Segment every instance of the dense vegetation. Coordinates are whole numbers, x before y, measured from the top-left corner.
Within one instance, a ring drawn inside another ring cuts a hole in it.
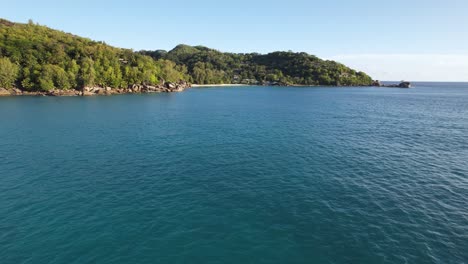
[[[188,79],[185,66],[178,66],[174,62],[162,59],[158,60],[136,53],[131,50],[115,48],[103,43],[76,36],[35,24],[31,21],[27,24],[12,23],[8,21],[0,19],[0,87],[9,88],[15,86],[25,90],[36,90],[67,89],[88,86],[94,86],[124,88],[131,84],[157,84],[163,79],[167,81],[177,81],[181,79]]]
[[[148,55],[156,59],[164,59],[173,61],[179,65],[186,66],[193,82],[201,84],[224,83],[257,83],[261,84],[270,83],[314,85],[369,85],[373,82],[369,76],[362,72],[357,72],[337,62],[321,60],[315,56],[306,53],[282,52],[275,52],[264,55],[256,53],[244,54],[225,53],[221,52],[201,46],[194,46],[180,45],[168,52],[162,50],[152,51],[141,51],[142,54]]]
[[[26,24],[14,23],[0,19],[0,87],[9,88],[17,87],[23,90],[36,91],[45,91],[53,89],[71,89],[88,86],[123,88],[133,84],[157,84],[163,81],[173,81],[184,80],[199,84],[232,83],[264,84],[269,83],[316,85],[369,85],[372,81],[370,77],[361,72],[357,72],[337,62],[322,60],[306,53],[276,52],[264,55],[254,53],[250,54],[242,54],[224,53],[201,46],[192,47],[185,45],[180,45],[168,52],[160,50],[135,52],[131,50],[112,47],[106,44],[48,28],[31,22]]]

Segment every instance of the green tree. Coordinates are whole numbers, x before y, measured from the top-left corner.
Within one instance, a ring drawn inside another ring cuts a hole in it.
[[[206,70],[205,63],[201,62],[196,62],[193,68],[193,79],[195,83],[201,84],[205,84],[207,82],[205,82],[207,78],[207,74]]]
[[[167,81],[174,82],[176,82],[184,78],[183,74],[179,71],[178,71],[175,63],[171,61],[167,60],[159,60],[158,62],[161,66],[161,72],[160,77]]]
[[[41,73],[38,79],[39,85],[39,89],[44,91],[48,91],[54,89],[55,89],[54,81],[54,77],[55,73],[54,74],[55,69],[54,69],[53,65],[48,64],[43,66],[42,67]]]
[[[15,82],[19,72],[19,67],[15,64],[11,62],[8,58],[0,58],[0,87],[6,88],[10,88],[14,87]]]
[[[68,64],[66,68],[66,70],[71,88],[75,88],[78,86],[78,82],[77,80],[80,68],[76,61],[76,60],[72,59]]]
[[[79,74],[79,78],[81,85],[85,87],[88,86],[92,86],[95,84],[95,80],[96,74],[94,67],[94,62],[92,59],[88,58],[84,58],[82,62],[81,63],[81,68]]]
[[[54,86],[59,89],[63,89],[66,90],[72,88],[71,81],[70,83],[69,76],[66,71],[62,68],[54,65],[53,68],[53,76]]]

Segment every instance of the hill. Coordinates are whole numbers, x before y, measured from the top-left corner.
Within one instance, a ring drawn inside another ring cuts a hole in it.
[[[31,21],[25,24],[0,19],[0,87],[7,88],[15,87],[25,91],[47,91],[57,89],[65,90],[96,86],[101,87],[126,88],[135,85],[156,85],[164,81],[174,82],[184,80],[198,84],[238,83],[253,84],[280,84],[325,85],[371,85],[372,79],[364,73],[355,71],[337,62],[322,60],[306,53],[276,52],[263,55],[258,53],[240,54],[222,52],[202,46],[179,45],[169,52],[162,50],[136,52],[132,50],[113,47],[103,42],[95,41],[36,24]]]
[[[270,84],[274,83],[285,84],[316,85],[336,85],[340,86],[363,85],[372,85],[372,78],[362,72],[358,72],[334,61],[322,60],[315,56],[302,52],[298,53],[290,52],[275,52],[267,54],[250,53],[248,54],[239,54],[222,52],[202,46],[197,46],[179,45],[169,52],[161,50],[153,51],[141,51],[140,53],[153,57],[155,59],[166,59],[185,66],[194,83],[203,84],[229,83],[262,84]]]
[[[0,87],[9,88],[14,86],[28,91],[45,91],[55,89],[69,89],[90,86],[124,88],[134,84],[158,84],[161,80],[172,81],[177,81],[181,79],[189,79],[185,68],[167,60],[155,60],[148,56],[142,55],[131,50],[112,47],[104,43],[77,36],[36,24],[31,21],[27,24],[13,23],[6,20],[0,20]]]

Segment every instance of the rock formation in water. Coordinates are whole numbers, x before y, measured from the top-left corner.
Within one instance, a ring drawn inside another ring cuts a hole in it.
[[[402,81],[398,84],[382,84],[379,80],[375,80],[372,84],[371,86],[380,87],[400,88],[411,88],[412,86],[412,84],[411,83],[406,81]]]

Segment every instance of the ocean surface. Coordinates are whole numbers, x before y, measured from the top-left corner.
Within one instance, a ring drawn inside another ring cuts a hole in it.
[[[194,88],[182,93],[91,97],[0,97],[0,264],[35,263],[351,263],[468,263],[468,83],[417,83],[415,88],[236,87]]]

